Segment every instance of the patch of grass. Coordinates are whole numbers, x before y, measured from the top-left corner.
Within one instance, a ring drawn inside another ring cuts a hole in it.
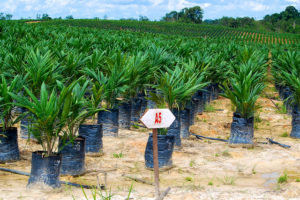
[[[133,128],[138,129],[140,128],[138,124],[139,123],[134,123],[132,124]]]
[[[281,137],[288,137],[289,136],[287,132],[284,132],[284,133],[279,136]]]
[[[254,122],[259,123],[263,122],[262,121],[261,117],[260,119],[260,115],[258,112],[254,117]]]
[[[255,166],[256,168],[255,164],[252,169],[252,174],[256,174]]]
[[[189,182],[191,182],[193,180],[192,177],[186,177],[185,180]]]
[[[254,129],[257,130],[258,130],[258,126],[257,123],[254,123]]]
[[[277,181],[279,183],[283,183],[287,182],[288,178],[287,174],[285,172],[284,175],[280,176]]]
[[[217,152],[215,155],[215,157],[219,157],[220,156]]]
[[[300,182],[300,179],[298,178],[294,181],[299,182]]]
[[[224,176],[224,178],[222,180],[223,184],[226,185],[234,185],[236,180],[236,177],[230,176]]]
[[[230,155],[228,151],[229,150],[226,150],[222,152],[222,156],[229,157]]]
[[[202,121],[206,123],[208,121],[206,119],[202,119],[204,120]]]
[[[279,103],[276,104],[279,109],[276,109],[276,113],[281,114],[286,114],[287,112],[287,110],[284,104],[277,104]]]
[[[124,156],[125,155],[121,152],[122,153],[117,153],[119,154],[115,153],[114,152],[113,157],[116,158],[123,158]]]
[[[213,186],[213,182],[211,181],[209,182],[208,183],[209,186]]]
[[[210,104],[206,104],[204,110],[206,112],[216,112],[216,109]]]
[[[189,164],[190,167],[193,167],[195,165],[195,161],[193,160],[191,160]]]

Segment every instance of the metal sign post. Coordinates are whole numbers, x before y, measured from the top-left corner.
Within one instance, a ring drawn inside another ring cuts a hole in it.
[[[154,168],[155,188],[155,195],[156,199],[162,199],[160,198],[159,179],[159,172],[158,153],[158,149],[157,142],[158,144],[157,137],[157,129],[160,128],[167,128],[172,124],[175,119],[175,117],[172,112],[168,109],[148,109],[141,118],[140,121],[148,128],[152,128],[153,130],[153,160]],[[170,190],[169,187],[168,190]]]

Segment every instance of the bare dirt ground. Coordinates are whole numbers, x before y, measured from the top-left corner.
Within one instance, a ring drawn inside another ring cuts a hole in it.
[[[258,101],[258,105],[262,106],[258,110],[259,117],[255,126],[255,147],[250,149],[240,147],[232,148],[223,142],[204,140],[199,140],[192,136],[182,141],[182,150],[176,150],[173,155],[173,167],[160,172],[161,190],[171,186],[171,191],[165,199],[170,200],[225,199],[300,199],[300,182],[295,181],[300,178],[300,140],[282,136],[282,134],[291,132],[291,117],[286,114],[280,114],[272,102],[263,96]],[[147,200],[153,199],[154,187],[146,184],[134,182],[122,175],[136,177],[153,183],[153,171],[146,169],[144,163],[144,153],[149,131],[141,128],[130,131],[126,130],[120,130],[118,138],[107,137],[103,138],[105,155],[98,157],[86,156],[86,165],[87,173],[79,177],[61,177],[61,179],[82,184],[97,184],[97,175],[102,184],[104,181],[103,171],[107,172],[107,188],[111,188],[112,199],[125,199],[132,182],[133,186],[132,199],[140,199]],[[0,199],[34,199],[38,200],[69,199],[85,199],[82,190],[76,187],[64,186],[60,189],[52,191],[40,191],[26,190],[28,177],[0,171],[0,182],[1,188]],[[206,136],[223,138],[225,139],[229,137],[232,114],[231,103],[226,99],[220,98],[211,103],[213,110],[198,116],[195,125],[191,127],[191,132]],[[20,138],[19,143],[22,161],[6,164],[1,164],[0,167],[15,169],[30,172],[31,152],[40,148],[37,144],[27,142]],[[279,146],[259,143],[266,142],[266,137],[270,137],[277,141],[292,146],[289,150]],[[289,176],[287,183],[278,184],[277,179],[285,173]],[[276,99],[277,95],[271,87],[265,91],[267,96]],[[91,190],[85,190],[87,196],[91,199]],[[280,107],[281,101],[274,100]],[[122,153],[119,157],[115,155]]]

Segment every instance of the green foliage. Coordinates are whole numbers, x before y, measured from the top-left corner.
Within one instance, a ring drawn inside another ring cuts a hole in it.
[[[288,137],[290,135],[286,132],[285,132],[279,136],[283,137]]]
[[[50,92],[47,88],[45,83],[42,83],[40,93],[39,100],[26,86],[25,89],[26,93],[29,97],[19,95],[15,93],[9,92],[9,93],[16,101],[15,105],[26,108],[31,115],[30,119],[32,123],[29,131],[30,131],[41,145],[43,149],[47,154],[48,157],[54,153],[56,141],[60,133],[66,125],[68,118],[70,114],[70,110],[66,109],[69,99],[73,89],[76,85],[78,81],[76,81],[66,87],[61,87],[58,93],[55,88]]]
[[[193,180],[192,177],[186,177],[185,180],[189,182],[191,182]]]
[[[224,178],[222,180],[223,184],[226,185],[234,185],[236,180],[236,177],[230,176],[224,176]]]
[[[187,8],[183,8],[180,12],[172,11],[171,12],[166,14],[165,17],[162,18],[163,21],[171,21],[188,22],[192,22],[198,24],[202,22],[203,14],[203,10],[198,6],[194,6],[196,7]]]
[[[155,94],[152,94],[153,98],[152,99],[161,105],[166,104],[170,109],[177,108],[184,109],[186,104],[191,98],[194,93],[207,85],[207,82],[204,81],[204,73],[192,73],[191,65],[185,63],[185,68],[176,66],[174,70],[168,69],[168,71],[161,74],[158,81],[158,85],[154,87],[156,87],[159,92]]]
[[[211,181],[209,182],[208,183],[209,186],[213,186],[213,182]]]
[[[19,75],[16,76],[12,79],[7,78],[2,74],[0,78],[0,117],[1,127],[5,129],[9,127],[11,127],[20,120],[20,117],[16,118],[13,109],[17,109],[13,103],[12,105],[13,99],[9,93],[13,92],[18,93],[20,92],[23,86],[24,81],[21,79]]]
[[[279,177],[277,181],[279,183],[283,183],[287,182],[288,178],[287,174],[285,172],[284,175]]]
[[[115,158],[123,158],[124,156],[125,155],[121,152],[122,153],[114,153],[113,156]]]
[[[242,117],[246,118],[250,118],[254,116],[255,106],[256,101],[261,93],[265,86],[264,86],[263,82],[265,75],[265,65],[260,65],[261,61],[258,62],[258,59],[252,59],[252,56],[248,56],[243,57],[241,56],[240,60],[242,60],[242,64],[238,65],[233,65],[231,75],[229,82],[225,82],[223,85],[224,94],[220,94],[229,99],[236,109],[236,112],[240,113]],[[255,53],[251,55],[256,55]]]
[[[214,105],[209,104],[205,104],[204,111],[207,112],[216,112],[216,109],[212,106]]]

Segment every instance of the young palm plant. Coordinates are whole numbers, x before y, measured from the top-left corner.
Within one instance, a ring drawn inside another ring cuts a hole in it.
[[[0,162],[14,161],[19,160],[20,156],[19,155],[17,127],[12,127],[19,121],[20,117],[16,118],[14,110],[16,108],[14,104],[12,104],[13,98],[9,94],[10,92],[14,92],[18,93],[23,86],[23,82],[21,78],[17,75],[12,79],[8,79],[2,74],[0,85],[0,125],[1,123],[0,132]]]
[[[240,65],[233,65],[232,68],[232,73],[231,73],[229,83],[224,83],[223,86],[224,93],[221,95],[229,99],[234,106],[236,110],[233,117],[233,121],[231,125],[231,133],[229,141],[229,144],[253,144],[253,127],[254,123],[253,118],[255,110],[255,104],[260,94],[264,88],[265,65],[261,65],[258,71],[257,63],[253,62],[250,59],[248,62]]]
[[[119,51],[111,58],[107,60],[108,68],[110,70],[109,73],[99,84],[104,86],[103,92],[104,106],[107,110],[105,111],[100,111],[98,114],[98,124],[102,124],[103,132],[103,136],[113,136],[118,137],[118,118],[119,114],[118,109],[120,101],[121,95],[125,92],[128,87],[127,82],[128,84],[128,77],[126,71],[125,65],[127,60],[126,55],[122,55]]]
[[[81,87],[78,82],[74,87],[71,93],[67,96],[65,100],[63,112],[68,114],[66,118],[66,125],[62,131],[63,135],[60,139],[59,147],[59,151],[62,155],[62,165],[61,174],[66,175],[79,175],[85,172],[85,137],[78,136],[79,127],[87,118],[94,115],[101,110],[96,107],[89,107],[88,100],[85,96],[89,82],[90,81],[85,81]],[[65,86],[60,82],[58,82],[60,88],[63,89]]]
[[[284,70],[281,72],[281,76],[283,81],[291,90],[290,102],[292,107],[292,130],[290,136],[296,138],[300,138],[300,109],[299,111],[300,105],[300,58],[300,54],[295,52],[289,52],[285,55],[285,59],[288,60],[289,65],[284,65],[285,68],[288,68],[288,70]],[[286,63],[288,62],[283,62]]]
[[[25,87],[25,91],[28,96],[21,96],[16,93],[9,92],[16,102],[15,105],[26,108],[30,114],[32,124],[29,131],[37,139],[43,150],[34,152],[32,154],[32,164],[30,177],[28,183],[28,188],[36,185],[40,187],[49,186],[53,188],[60,187],[59,177],[61,165],[61,154],[57,153],[57,140],[64,127],[66,127],[67,120],[70,113],[64,108],[68,106],[65,100],[69,97],[78,81],[75,81],[68,86],[61,88],[58,92],[55,88],[50,92],[47,88],[45,83],[42,83],[40,93],[39,100],[31,90]]]
[[[163,101],[168,108],[172,111],[176,118],[172,125],[169,127],[168,134],[175,136],[175,146],[181,146],[180,133],[182,123],[179,121],[181,120],[180,113],[182,113],[185,108],[187,104],[191,99],[194,93],[202,88],[208,83],[203,82],[203,77],[204,73],[198,73],[192,70],[189,70],[188,65],[185,65],[181,67],[177,66],[172,70],[170,69],[166,72],[162,72],[161,76],[158,79],[158,85],[154,87],[158,90],[157,94],[152,94],[152,99],[158,104],[162,104],[159,102]],[[183,137],[186,137],[186,130],[185,133],[181,133]],[[189,121],[189,115],[184,117],[187,118]],[[189,125],[188,123],[187,128],[188,130]]]

